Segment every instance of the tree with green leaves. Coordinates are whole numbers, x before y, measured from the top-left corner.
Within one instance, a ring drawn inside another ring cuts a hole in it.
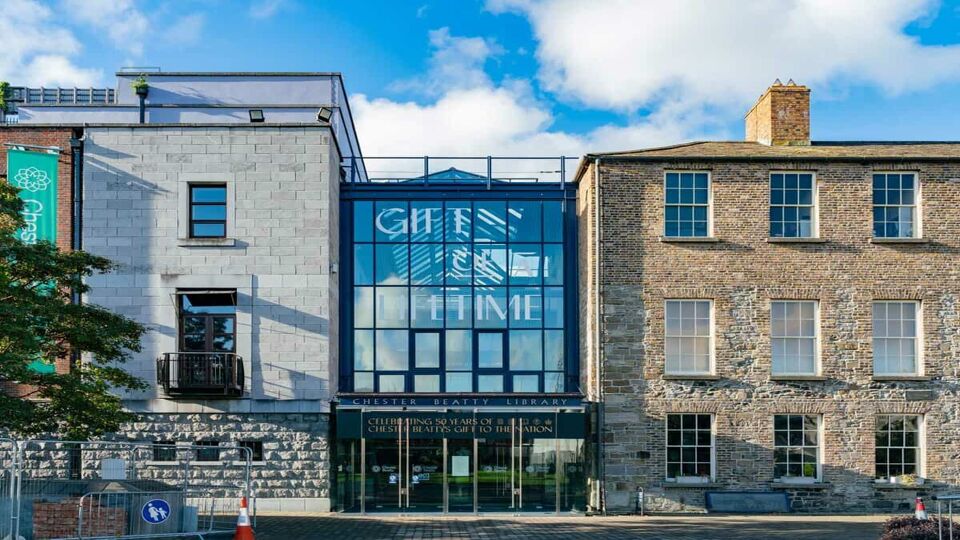
[[[123,409],[116,390],[145,388],[145,382],[121,369],[130,352],[140,350],[140,339],[146,329],[137,322],[94,305],[73,303],[72,296],[89,290],[83,279],[96,273],[107,273],[115,267],[110,260],[80,251],[62,251],[50,242],[24,243],[14,233],[26,224],[21,214],[22,205],[17,188],[0,179],[0,381],[20,383],[25,390],[18,392],[0,391],[0,428],[16,436],[57,436],[69,440],[86,440],[119,430],[122,424],[133,420],[134,416]],[[39,363],[71,358],[71,370],[62,373],[36,369]]]

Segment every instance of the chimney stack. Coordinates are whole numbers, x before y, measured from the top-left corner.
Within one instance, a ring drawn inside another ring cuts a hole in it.
[[[810,91],[806,86],[798,85],[791,79],[785,86],[778,78],[765,92],[745,117],[746,140],[767,145],[810,145],[809,101]]]

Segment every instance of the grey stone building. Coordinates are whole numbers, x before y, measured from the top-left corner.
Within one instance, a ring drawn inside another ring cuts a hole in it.
[[[747,141],[699,142],[636,151],[587,155],[579,170],[581,336],[586,397],[603,404],[598,480],[592,503],[615,513],[634,509],[636,489],[644,490],[648,508],[655,511],[699,511],[734,507],[746,511],[747,500],[729,492],[757,492],[796,511],[885,511],[910,509],[915,497],[957,488],[960,483],[958,372],[960,341],[957,207],[960,202],[960,144],[824,142],[809,139],[809,92],[805,87],[777,84],[767,91],[746,118]]]
[[[42,93],[18,105],[19,122],[24,125],[71,125],[82,126],[81,248],[119,263],[115,273],[90,278],[91,291],[83,301],[95,303],[143,322],[150,330],[125,368],[150,383],[149,390],[123,395],[125,406],[143,416],[118,437],[164,445],[199,444],[211,447],[196,462],[221,462],[217,445],[249,446],[255,458],[253,484],[260,509],[327,511],[330,507],[330,411],[337,380],[338,302],[338,191],[343,163],[360,154],[340,75],[324,73],[150,73],[147,99],[140,101],[131,86],[137,74],[118,73],[118,85],[97,100],[45,99]],[[163,451],[155,453],[154,467],[163,468]]]

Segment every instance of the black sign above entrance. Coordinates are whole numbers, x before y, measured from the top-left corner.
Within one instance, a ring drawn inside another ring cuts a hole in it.
[[[538,413],[428,412],[363,412],[352,410],[340,410],[337,414],[337,438],[394,439],[400,437],[401,432],[412,439],[508,439],[522,434],[523,438],[547,438],[578,439],[584,437],[586,416],[582,412],[565,413],[543,412]]]
[[[424,394],[391,396],[380,394],[348,394],[339,396],[339,408],[361,407],[365,408],[428,407],[470,408],[475,407],[508,407],[520,409],[555,408],[581,407],[583,405],[581,396],[572,394],[558,395],[545,394],[526,396],[519,395],[505,396],[462,396],[446,394]]]

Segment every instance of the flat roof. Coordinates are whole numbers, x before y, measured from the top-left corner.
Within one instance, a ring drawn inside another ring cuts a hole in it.
[[[114,74],[117,76],[135,76],[146,75],[147,77],[154,76],[212,76],[239,77],[276,77],[295,76],[299,77],[320,76],[331,76],[342,77],[342,72],[233,72],[219,72],[189,71],[131,71],[119,71]]]

